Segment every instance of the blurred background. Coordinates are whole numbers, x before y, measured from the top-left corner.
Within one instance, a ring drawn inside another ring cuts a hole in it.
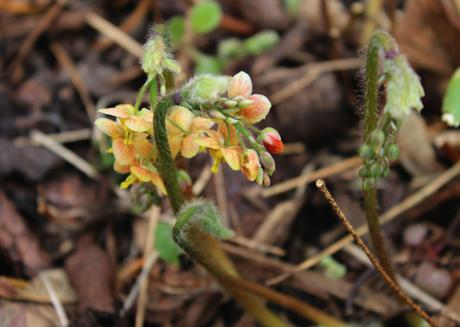
[[[279,129],[287,150],[276,157],[277,169],[269,189],[250,184],[240,173],[225,169],[216,174],[209,173],[210,159],[205,154],[178,164],[191,173],[193,194],[215,200],[227,225],[238,235],[223,245],[245,278],[262,283],[291,270],[308,258],[312,258],[298,274],[272,286],[325,311],[332,317],[364,326],[405,326],[407,319],[400,318],[407,310],[399,304],[356,247],[341,245],[332,253],[322,252],[347,234],[312,183],[317,178],[325,178],[344,212],[356,227],[364,224],[361,183],[357,173],[361,160],[355,156],[361,141],[362,71],[365,42],[376,28],[391,32],[421,78],[425,91],[423,116],[413,114],[399,132],[401,156],[379,188],[381,211],[397,206],[422,187],[427,185],[460,159],[460,133],[441,122],[442,101],[450,78],[460,63],[460,2],[456,0],[230,0],[210,1],[174,0],[104,1],[0,0],[0,326],[256,326],[255,321],[224,293],[206,272],[181,253],[171,240],[169,224],[173,219],[165,200],[157,207],[146,189],[119,190],[119,183],[125,178],[113,172],[108,140],[93,128],[98,109],[133,102],[146,77],[140,67],[144,43],[155,23],[165,24],[170,36],[170,47],[183,69],[176,82],[179,86],[194,74],[207,73],[233,75],[242,70],[251,74],[255,92],[266,95],[272,101],[272,113],[261,125]],[[454,174],[443,188],[405,207],[398,215],[391,216],[385,229],[396,266],[413,292],[424,292],[414,299],[437,318],[441,326],[454,326],[460,322],[459,255],[460,183]],[[295,326],[309,326],[314,324],[276,305],[272,308]],[[157,259],[153,254],[158,250],[165,254]],[[415,319],[413,326],[425,326]]]

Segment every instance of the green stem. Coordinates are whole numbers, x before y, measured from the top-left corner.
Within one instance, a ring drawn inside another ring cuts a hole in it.
[[[369,42],[367,53],[365,85],[365,110],[364,123],[365,121],[363,143],[367,142],[373,130],[377,127],[379,114],[378,105],[379,79],[379,56],[381,50],[388,50],[394,45],[392,39],[387,33],[378,31],[374,33]],[[386,248],[382,231],[378,219],[377,193],[375,185],[368,190],[364,192],[364,204],[370,237],[376,252],[378,258],[383,267],[390,276],[396,281],[393,267],[388,252]]]
[[[150,84],[146,82],[143,85],[140,89],[137,95],[136,100],[134,107],[136,112],[139,111],[141,102],[144,98],[146,92],[149,86],[150,85],[152,85],[151,87],[156,89],[156,82],[154,86],[151,84]]]
[[[296,299],[239,277],[233,265],[221,248],[217,239],[208,233],[203,226],[206,219],[198,214],[191,215],[179,215],[178,220],[173,231],[174,238],[179,245],[192,257],[209,271],[227,291],[234,298],[264,326],[285,326],[287,325],[269,310],[265,306],[261,298],[270,301],[293,311],[314,322],[325,326],[336,327],[342,327],[347,325],[344,322],[340,321],[313,307]]]

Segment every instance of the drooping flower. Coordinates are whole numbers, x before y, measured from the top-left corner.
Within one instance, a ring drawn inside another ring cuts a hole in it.
[[[263,129],[259,137],[260,140],[268,151],[273,154],[278,154],[283,152],[284,150],[284,145],[281,139],[281,137],[277,130],[273,128],[269,127],[268,127],[264,129]]]
[[[149,164],[145,166],[139,165],[134,165],[130,167],[130,174],[121,185],[122,188],[127,188],[133,184],[138,182],[151,183],[156,186],[161,193],[166,194],[166,190],[163,181],[154,165]]]
[[[252,82],[250,76],[244,72],[239,72],[238,74],[234,75],[230,81],[227,94],[230,99],[239,100],[238,104],[240,108],[239,114],[244,122],[251,124],[257,123],[265,118],[268,114],[272,105],[266,96],[258,94],[252,94]]]
[[[241,170],[245,176],[246,176],[249,181],[254,181],[258,177],[261,166],[259,159],[259,157],[256,151],[252,149],[245,149],[241,154]]]
[[[240,170],[241,166],[240,161],[240,156],[242,149],[240,145],[238,145],[238,138],[234,126],[222,122],[218,124],[218,131],[211,130],[207,130],[204,137],[196,137],[195,142],[201,146],[208,148],[210,153],[214,160],[212,168],[211,168],[213,172],[217,172],[219,164],[224,161],[234,170]]]
[[[112,108],[99,109],[99,112],[112,116],[119,118],[124,126],[135,132],[151,132],[152,128],[153,117],[153,113],[148,109],[144,108],[136,112],[135,108],[130,104],[120,104]]]
[[[166,126],[168,135],[168,139],[172,155],[175,157],[180,153],[184,158],[193,158],[199,151],[200,146],[194,141],[211,128],[214,123],[211,119],[200,117],[195,117],[191,111],[184,107],[178,106],[173,106],[166,122]]]
[[[128,130],[118,123],[112,120],[105,118],[100,118],[96,120],[95,125],[105,134],[112,138],[112,151],[118,164],[119,170],[125,170],[120,167],[129,165],[136,159],[136,155],[142,158],[149,157],[152,153],[153,147],[148,138],[148,134],[144,133],[134,133]]]

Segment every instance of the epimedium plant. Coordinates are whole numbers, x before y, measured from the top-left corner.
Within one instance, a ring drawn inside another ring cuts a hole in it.
[[[377,191],[376,186],[379,180],[388,175],[390,163],[399,157],[399,149],[396,143],[396,135],[401,125],[413,109],[419,112],[424,108],[421,99],[425,94],[419,78],[410,66],[405,56],[400,52],[396,42],[388,33],[381,31],[376,31],[369,40],[366,55],[365,86],[364,99],[365,97],[363,143],[358,151],[363,161],[363,165],[359,172],[362,179],[364,198],[364,204],[370,236],[378,258],[387,273],[396,281],[394,272],[378,219]],[[381,111],[379,107],[379,91],[382,86],[385,90],[386,103]]]
[[[219,246],[219,240],[230,237],[234,234],[220,223],[220,215],[212,203],[204,199],[186,201],[183,190],[191,181],[187,173],[176,168],[175,160],[179,157],[190,159],[201,153],[207,153],[213,158],[212,171],[216,172],[222,164],[227,164],[231,169],[242,172],[247,179],[263,186],[270,185],[270,177],[276,169],[272,155],[283,151],[284,145],[278,132],[272,128],[259,129],[254,125],[263,120],[269,113],[272,103],[262,94],[253,94],[251,78],[244,72],[229,76],[207,74],[195,76],[179,88],[174,87],[173,74],[180,72],[179,64],[173,57],[163,35],[165,27],[157,26],[145,46],[145,52],[142,67],[147,76],[146,83],[140,88],[135,104],[119,104],[112,108],[100,109],[99,112],[117,119],[99,118],[94,124],[112,139],[112,147],[108,150],[115,156],[114,171],[128,175],[121,185],[124,189],[140,185],[145,188],[137,189],[138,196],[143,190],[167,197],[176,218],[173,228],[163,224],[156,231],[157,240],[169,245],[156,244],[162,257],[174,262],[177,252],[171,244],[171,236],[182,249],[214,276],[221,286],[264,326],[286,326],[284,322],[266,307],[263,299],[267,299],[291,309],[313,321],[329,326],[342,326],[346,325],[319,310],[293,298],[240,278],[237,271],[230,260]],[[140,107],[147,92],[149,96],[149,108]]]

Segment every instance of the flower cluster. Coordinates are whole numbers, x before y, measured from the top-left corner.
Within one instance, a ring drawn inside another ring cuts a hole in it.
[[[169,108],[166,120],[166,128],[170,150],[173,157],[191,158],[201,152],[208,152],[213,159],[212,171],[216,172],[221,163],[227,163],[231,169],[241,171],[249,180],[265,186],[269,185],[271,176],[275,169],[275,163],[271,154],[282,153],[284,146],[278,133],[274,128],[257,129],[254,124],[264,119],[270,111],[271,103],[264,95],[252,94],[252,83],[248,74],[241,72],[232,77],[225,76],[203,75],[194,78],[179,91],[181,101]],[[112,151],[115,158],[114,170],[121,173],[130,173],[122,185],[125,188],[136,182],[149,182],[154,184],[160,192],[167,193],[157,170],[157,152],[151,140],[153,133],[152,126],[153,112],[145,108],[137,110],[131,104],[121,104],[113,108],[101,109],[101,113],[115,117],[116,121],[105,118],[99,118],[96,123],[100,130],[112,138]]]

